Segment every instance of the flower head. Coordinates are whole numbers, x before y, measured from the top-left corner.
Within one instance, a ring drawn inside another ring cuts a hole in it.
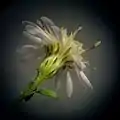
[[[83,56],[82,55],[88,50],[83,49],[83,44],[75,39],[75,35],[83,28],[81,26],[74,32],[68,35],[67,31],[68,30],[64,28],[60,28],[54,24],[51,20],[46,17],[41,17],[39,21],[38,19],[36,24],[32,22],[24,21],[25,27],[24,34],[26,35],[32,40],[37,43],[38,43],[38,46],[42,48],[42,47],[46,49],[45,54],[46,54],[45,59],[41,64],[41,70],[44,74],[45,72],[48,79],[51,76],[56,75],[55,84],[58,89],[60,81],[58,79],[58,75],[60,75],[60,72],[57,71],[64,71],[64,69],[67,73],[66,77],[67,77],[66,81],[67,79],[66,89],[68,97],[71,97],[73,90],[72,78],[70,73],[73,69],[76,72],[79,79],[79,80],[84,82],[88,87],[93,88],[90,82],[86,76],[84,72],[85,69],[88,62],[84,60]],[[97,42],[91,49],[96,48],[94,47],[99,46],[100,42]],[[56,65],[51,63],[55,63],[56,61]],[[30,45],[26,47],[31,47]],[[50,75],[51,71],[53,73]],[[47,63],[47,68],[46,66]]]

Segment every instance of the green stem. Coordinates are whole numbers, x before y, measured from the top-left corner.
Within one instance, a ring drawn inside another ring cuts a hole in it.
[[[33,81],[30,83],[29,83],[28,87],[25,91],[21,93],[20,97],[20,101],[24,100],[25,101],[29,101],[27,100],[31,99],[31,96],[32,98],[34,94],[38,88],[39,85],[45,80],[44,77],[38,74],[37,75],[34,80],[35,81]]]
[[[34,80],[33,87],[34,88],[36,88],[34,89],[38,88],[39,85],[41,85],[41,83],[45,80],[43,76],[39,76]]]

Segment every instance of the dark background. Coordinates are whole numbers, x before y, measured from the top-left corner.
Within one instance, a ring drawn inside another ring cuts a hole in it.
[[[120,119],[119,114],[120,114],[119,110],[120,106],[120,91],[119,70],[119,66],[117,65],[115,68],[115,75],[114,79],[115,81],[114,88],[111,92],[111,95],[107,96],[107,97],[102,104],[98,105],[98,106],[94,114],[90,111],[89,114],[82,115],[84,116],[79,115],[79,111],[73,113],[72,115],[68,114],[64,116],[59,116],[59,118],[56,114],[53,118],[52,116],[51,117],[39,115],[39,117],[30,115],[29,116],[27,112],[25,113],[21,112],[21,105],[15,104],[17,105],[11,105],[10,102],[10,96],[7,91],[7,86],[9,86],[9,82],[6,82],[7,76],[8,75],[5,71],[4,65],[6,61],[4,60],[9,59],[10,54],[6,59],[6,47],[9,47],[10,43],[6,37],[6,30],[11,28],[15,29],[15,23],[13,27],[11,23],[10,25],[10,21],[6,24],[7,19],[6,18],[7,14],[9,14],[8,16],[11,18],[11,22],[14,22],[19,19],[20,20],[30,13],[27,11],[32,11],[33,8],[33,11],[35,7],[39,8],[41,7],[47,10],[48,10],[49,6],[52,6],[59,9],[61,6],[64,10],[65,9],[69,6],[74,9],[75,7],[79,13],[79,8],[83,7],[88,8],[95,12],[95,14],[99,14],[100,17],[106,26],[110,28],[114,34],[114,38],[116,38],[111,42],[115,45],[114,46],[116,61],[118,64],[119,51],[119,36],[117,36],[119,32],[119,8],[118,3],[116,0],[109,2],[111,1],[103,0],[105,1],[97,0],[98,1],[92,0],[87,1],[85,0],[78,1],[64,0],[58,0],[54,1],[41,0],[37,1],[33,0],[19,0],[17,1],[6,1],[6,3],[1,3],[1,11],[0,24],[1,36],[0,40],[1,40],[1,60],[1,72],[2,78],[0,79],[1,87],[1,92],[0,101],[1,99],[0,106],[0,113],[1,117],[0,119],[6,119],[4,118],[11,119],[32,119],[54,119],[54,118],[59,119],[80,119],[87,120],[112,119]],[[26,12],[25,13],[19,16],[18,14],[19,12],[19,15],[21,10]],[[12,10],[11,14],[10,15],[8,10]],[[15,44],[17,43],[13,43],[11,44]],[[5,2],[5,1],[6,0],[2,1]]]

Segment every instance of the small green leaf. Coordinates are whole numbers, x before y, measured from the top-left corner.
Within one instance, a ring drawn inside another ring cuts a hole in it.
[[[55,98],[59,98],[58,97],[55,91],[48,89],[42,89],[38,91],[35,92],[49,97]]]

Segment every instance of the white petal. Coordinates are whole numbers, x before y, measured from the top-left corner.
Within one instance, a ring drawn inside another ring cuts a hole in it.
[[[80,69],[80,70],[84,70],[86,67],[86,66],[79,58],[79,57],[75,60],[77,65]]]
[[[38,47],[33,45],[23,45],[22,47],[23,49],[26,48],[38,49]]]
[[[17,52],[20,53],[24,53],[28,51],[35,50],[39,49],[38,48],[37,46],[31,45],[24,45],[20,48],[17,48]]]
[[[22,24],[26,25],[24,26],[29,25],[34,26],[34,27],[38,28],[40,27],[35,24],[35,23],[28,21],[22,21]]]
[[[90,82],[82,70],[81,72],[80,70],[80,74],[83,81],[92,89],[93,89],[93,87]]]
[[[66,42],[67,30],[65,29],[63,29],[62,32],[62,38],[63,46]]]
[[[42,25],[41,21],[37,20],[37,24],[41,27],[43,27],[43,23]]]
[[[73,85],[72,80],[70,74],[70,72],[67,72],[67,77],[66,86],[66,90],[68,97],[72,97],[71,96],[73,92]]]
[[[56,75],[54,81],[54,85],[56,90],[60,89],[61,83],[60,76],[62,71],[60,70]]]
[[[44,32],[45,31],[40,28],[29,25],[26,25],[25,27],[26,33],[27,31],[30,35],[40,38],[45,41],[50,42],[49,36]]]
[[[85,76],[84,72],[79,70],[77,66],[75,66],[75,70],[80,81],[83,85],[86,85],[92,89],[93,89],[93,88],[90,82],[86,76]]]
[[[25,31],[30,37],[30,35],[36,37],[37,37],[42,39],[42,41],[46,41],[48,43],[54,42],[53,41],[50,37],[44,30],[34,23],[26,21],[23,21],[23,22],[25,25]]]
[[[81,70],[83,70],[87,67],[86,66],[83,62],[80,62]]]
[[[40,56],[41,51],[43,53],[41,49],[40,50],[41,47],[40,46],[30,45],[23,45],[22,47],[18,47],[16,50],[17,54],[18,52],[18,57],[20,57],[20,60],[24,61],[28,60],[27,61],[31,59],[35,59],[42,55],[42,53]]]
[[[37,37],[34,36],[30,34],[26,31],[23,31],[23,34],[30,39],[35,42],[39,44],[41,44],[41,40],[42,42],[41,38]]]
[[[27,30],[30,34],[35,35],[40,33],[40,32],[39,28],[29,25],[27,25],[25,26],[26,32]]]
[[[62,37],[61,38],[61,33],[59,27],[55,26],[55,24],[49,19],[45,17],[42,17],[40,21],[38,20],[37,19],[37,24],[44,30],[45,29],[49,32],[47,33],[51,33],[52,31],[53,35],[58,39],[56,40],[60,40]]]
[[[56,90],[60,89],[61,83],[60,79],[57,77],[56,78],[54,81],[55,87]]]
[[[54,26],[54,22],[50,19],[44,16],[40,18],[42,19],[41,20],[45,23],[43,24],[46,24],[50,26]]]
[[[84,62],[82,62],[82,58],[77,54],[75,52],[72,56],[77,66],[80,70],[82,70],[86,68],[86,64],[85,66]]]
[[[53,32],[56,38],[59,40],[62,38],[61,35],[61,33],[59,27],[55,26],[51,26]]]

